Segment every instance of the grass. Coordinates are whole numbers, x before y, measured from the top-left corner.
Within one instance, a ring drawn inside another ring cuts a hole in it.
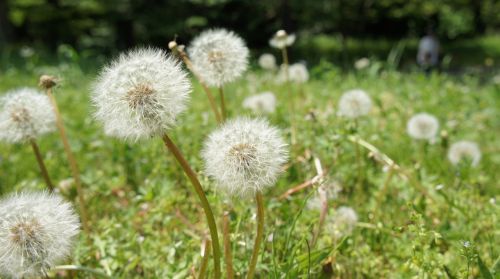
[[[295,85],[293,97],[296,104],[297,148],[291,152],[290,167],[272,190],[265,193],[266,226],[264,240],[257,268],[258,278],[408,278],[412,277],[433,278],[467,278],[499,274],[499,225],[498,214],[500,147],[500,86],[491,82],[484,83],[476,76],[451,76],[435,73],[428,77],[418,72],[377,71],[370,68],[362,71],[345,73],[327,62],[311,69],[311,81],[300,89]],[[96,72],[82,70],[75,64],[68,63],[61,66],[34,66],[27,70],[7,69],[0,74],[0,93],[18,86],[36,86],[39,74],[54,74],[63,78],[63,83],[55,91],[71,144],[80,167],[88,203],[92,235],[81,235],[70,263],[96,269],[115,278],[185,278],[202,265],[201,246],[208,232],[201,209],[187,179],[173,157],[165,149],[160,140],[126,143],[105,136],[99,124],[92,118],[88,92]],[[180,117],[178,126],[169,133],[200,176],[221,229],[224,195],[212,191],[211,182],[203,173],[200,152],[204,139],[216,126],[207,98],[196,82],[189,110]],[[327,172],[326,185],[335,182],[343,187],[338,197],[330,202],[329,214],[342,205],[355,208],[360,220],[351,235],[334,242],[329,231],[324,230],[315,247],[310,247],[311,238],[319,219],[319,211],[307,207],[309,200],[316,196],[316,184],[283,199],[278,198],[287,190],[317,176],[313,158],[319,159]],[[335,115],[340,93],[353,88],[362,88],[368,91],[374,102],[372,113],[359,121],[357,134],[399,164],[410,179],[395,174],[389,182],[385,197],[379,206],[377,199],[388,174],[371,153],[362,148],[362,178],[359,187],[355,145],[347,138],[354,132],[352,123]],[[0,196],[16,191],[45,189],[30,146],[0,144]],[[252,114],[240,107],[244,97],[260,91],[273,91],[278,99],[277,112],[269,116],[270,122],[281,128],[286,139],[290,139],[287,93],[284,87],[266,81],[264,72],[253,72],[251,78],[229,85],[226,90],[227,106],[230,117]],[[246,274],[255,232],[255,207],[253,201],[228,200],[235,208],[230,214],[234,268],[238,279]],[[76,202],[76,191],[68,180],[72,175],[56,132],[38,141],[50,174],[66,198]],[[424,153],[420,144],[406,136],[406,122],[410,116],[421,111],[432,113],[440,120],[441,128],[448,135],[427,146]],[[477,168],[453,167],[445,158],[448,144],[463,139],[478,141],[484,154]],[[80,272],[78,278],[90,278],[90,273]],[[427,196],[414,186],[421,184]]]

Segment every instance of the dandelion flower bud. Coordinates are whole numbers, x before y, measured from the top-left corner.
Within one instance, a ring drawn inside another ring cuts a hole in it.
[[[365,91],[359,89],[356,89],[345,92],[341,97],[339,103],[339,114],[348,118],[357,118],[364,115],[368,114],[370,112],[372,104],[370,98]]]
[[[39,80],[39,86],[45,89],[49,89],[53,87],[57,84],[57,78],[53,76],[47,75],[42,75]]]
[[[439,122],[437,118],[430,114],[426,113],[420,113],[415,115],[410,118],[407,124],[407,131],[410,136],[415,139],[424,140],[431,140],[435,138],[437,134],[439,127]]]
[[[290,65],[288,69],[289,73],[289,77],[290,81],[297,83],[303,83],[307,82],[309,78],[309,74],[307,69],[305,65],[301,63],[297,63]]]
[[[103,70],[93,88],[92,102],[96,108],[95,117],[103,123],[106,134],[120,138],[135,140],[160,135],[175,124],[177,116],[185,110],[188,97],[191,90],[191,86],[186,74],[176,59],[161,50],[152,48],[145,48],[131,51],[122,55]]]
[[[263,92],[263,93],[251,96],[246,98],[243,102],[243,107],[249,109],[251,109],[255,114],[265,113],[269,114],[274,112],[276,107],[276,99],[275,95],[271,92]]]
[[[329,216],[328,224],[327,226],[329,231],[333,234],[334,238],[339,238],[351,234],[356,225],[358,221],[358,216],[355,210],[349,207],[341,206],[336,210],[335,214]]]
[[[260,67],[266,70],[273,70],[277,68],[276,61],[276,60],[273,54],[265,53],[261,55],[258,60],[258,63]]]
[[[457,165],[464,160],[468,160],[472,166],[476,166],[479,164],[481,157],[481,152],[477,143],[469,141],[460,141],[451,145],[451,146],[448,152],[448,158],[453,165]]]
[[[73,243],[80,227],[79,219],[70,204],[66,202],[58,195],[40,192],[38,193],[27,193],[11,196],[0,201],[0,275],[10,276],[14,278],[41,277],[49,270],[62,261],[70,254]]]
[[[206,173],[216,181],[216,187],[222,191],[234,195],[247,196],[252,195],[274,185],[279,175],[282,171],[282,166],[287,160],[288,154],[286,149],[286,145],[276,128],[270,126],[267,121],[260,119],[239,118],[227,122],[220,128],[212,133],[206,141],[202,152],[202,156],[205,162],[205,167]]]
[[[44,134],[55,130],[55,123],[56,119],[48,97],[35,89],[27,88],[21,88],[15,90],[9,91],[5,96],[0,99],[0,139],[12,143],[24,142],[38,137]]]
[[[220,87],[225,84],[233,81],[240,77],[246,71],[248,64],[249,51],[244,41],[237,35],[233,32],[222,29],[214,29],[205,31],[195,38],[188,49],[188,53],[195,69],[203,80],[210,86]]]
[[[275,48],[282,49],[292,45],[295,41],[296,37],[294,34],[288,34],[283,30],[279,30],[270,40],[269,42],[270,46]]]

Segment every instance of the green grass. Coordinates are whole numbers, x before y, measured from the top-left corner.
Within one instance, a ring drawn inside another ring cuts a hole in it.
[[[242,98],[256,92],[267,90],[277,93],[278,110],[269,117],[271,123],[281,128],[286,139],[290,138],[287,100],[293,99],[297,108],[298,146],[291,154],[291,166],[274,187],[265,193],[266,213],[265,239],[273,239],[264,243],[257,269],[258,278],[375,278],[444,278],[447,273],[457,278],[485,276],[488,271],[498,276],[499,236],[498,204],[500,175],[497,171],[500,163],[500,86],[472,76],[451,77],[444,74],[434,74],[428,77],[420,73],[370,70],[345,74],[329,64],[324,63],[311,70],[311,81],[302,87],[294,87],[290,97],[284,87],[262,81],[262,73],[257,73],[258,82],[243,80],[227,87],[226,93],[230,117],[252,114],[241,107]],[[92,235],[81,235],[70,263],[98,269],[116,278],[186,278],[192,268],[197,271],[201,263],[200,248],[204,234],[208,233],[204,217],[190,184],[175,160],[165,149],[160,139],[127,144],[105,136],[99,124],[93,118],[88,92],[96,72],[84,72],[71,63],[64,67],[34,67],[29,70],[6,69],[0,74],[0,92],[20,86],[36,86],[38,76],[43,73],[56,74],[64,79],[55,91],[73,149],[81,169],[92,225]],[[315,248],[307,249],[319,218],[319,212],[303,205],[316,195],[316,185],[299,192],[284,200],[277,199],[285,191],[315,176],[314,158],[318,158],[328,172],[327,183],[336,182],[343,186],[338,198],[330,202],[330,215],[340,205],[350,206],[357,211],[360,223],[347,238],[334,242],[329,231],[323,231]],[[362,150],[362,184],[356,187],[358,176],[354,145],[347,137],[353,133],[352,123],[336,116],[336,106],[342,92],[354,88],[362,88],[369,92],[375,104],[371,114],[359,121],[357,134],[399,164],[413,180],[418,181],[429,194],[425,196],[415,187],[416,183],[397,175],[391,179],[383,204],[377,205],[376,200],[387,175],[382,166],[367,150]],[[178,126],[169,132],[200,176],[218,220],[222,218],[224,194],[212,192],[211,182],[203,173],[200,152],[204,139],[216,126],[203,90],[196,84],[188,111],[180,117]],[[0,144],[0,195],[16,191],[45,189],[29,146]],[[231,230],[235,270],[240,278],[246,273],[255,233],[255,202],[232,199]],[[421,145],[406,135],[406,122],[411,115],[422,111],[432,113],[440,119],[441,129],[449,135],[426,147],[423,154]],[[51,178],[61,185],[71,176],[57,132],[41,138],[40,144]],[[461,139],[476,140],[484,154],[477,168],[454,168],[446,159],[447,145]],[[71,187],[60,189],[65,198],[76,202],[75,190]],[[90,278],[88,274],[79,273],[78,278]],[[464,247],[463,241],[470,241],[471,247]],[[187,219],[179,218],[178,211]]]

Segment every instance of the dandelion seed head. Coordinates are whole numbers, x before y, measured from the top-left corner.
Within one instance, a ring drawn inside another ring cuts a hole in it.
[[[203,32],[192,41],[188,49],[188,53],[192,61],[194,67],[203,80],[210,86],[220,87],[225,84],[233,81],[240,77],[246,71],[248,64],[249,51],[243,39],[233,32],[223,29],[212,29]]]
[[[286,145],[276,128],[270,126],[266,120],[260,119],[239,118],[226,122],[222,127],[210,134],[206,141],[202,152],[202,156],[205,162],[205,170],[208,176],[212,177],[216,182],[215,187],[222,191],[232,195],[249,196],[261,191],[274,185],[279,175],[282,171],[282,165],[287,161],[288,153],[286,149]]]
[[[49,270],[62,261],[70,254],[75,238],[79,231],[80,226],[79,219],[70,204],[64,201],[60,196],[43,192],[37,193],[25,193],[11,196],[0,200],[0,274],[18,278],[42,277]]]
[[[289,66],[289,75],[290,81],[297,83],[304,83],[308,81],[309,79],[309,74],[307,69],[305,65],[301,63],[296,63]]]
[[[275,48],[282,49],[292,45],[295,41],[296,37],[294,34],[289,34],[284,30],[280,30],[276,32],[276,33],[270,40],[269,42],[270,46]]]
[[[426,113],[418,113],[410,118],[407,124],[407,131],[410,136],[415,139],[424,140],[431,140],[436,138],[439,128],[439,123],[438,119],[434,116],[430,114]]]
[[[261,55],[258,60],[258,63],[260,67],[266,70],[273,70],[277,68],[276,61],[276,60],[273,54],[265,53]]]
[[[176,60],[161,50],[152,48],[144,48],[130,51],[124,54],[103,69],[93,88],[92,100],[96,109],[95,117],[103,123],[106,134],[119,138],[136,140],[162,134],[176,123],[177,116],[185,110],[191,87],[187,75]]]
[[[339,114],[345,117],[354,119],[367,114],[370,112],[372,105],[371,99],[366,92],[360,89],[356,89],[345,92],[342,96],[339,101]]]
[[[358,221],[358,216],[355,210],[350,207],[341,206],[336,210],[334,214],[329,216],[327,226],[328,230],[333,234],[334,238],[339,238],[351,234],[356,225]]]
[[[271,92],[262,92],[262,93],[245,98],[243,102],[243,108],[251,109],[254,113],[259,114],[265,113],[266,114],[270,114],[274,112],[276,108],[276,99],[275,95]]]
[[[311,210],[322,210],[322,203],[326,201],[326,202],[337,199],[339,194],[342,190],[342,187],[338,181],[328,182],[323,184],[319,186],[316,194],[312,198],[308,200],[307,204],[307,208]]]
[[[470,141],[460,141],[451,145],[451,146],[448,152],[448,158],[450,162],[454,165],[458,165],[460,163],[464,160],[469,160],[472,166],[476,166],[479,164],[481,157],[481,152],[479,147],[477,143]]]
[[[55,130],[55,115],[53,109],[47,96],[35,89],[29,88],[21,88],[10,91],[0,99],[0,139],[10,143],[16,143],[25,142],[31,139],[35,139],[40,136]]]
[[[361,70],[364,69],[370,65],[370,60],[368,58],[364,57],[356,61],[354,65],[357,70]]]
[[[39,86],[45,89],[49,89],[57,85],[58,80],[56,77],[48,75],[42,75],[39,80]]]

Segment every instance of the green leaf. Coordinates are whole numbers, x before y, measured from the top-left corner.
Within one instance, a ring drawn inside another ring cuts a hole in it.
[[[480,257],[478,255],[477,259],[480,273],[481,274],[483,278],[488,279],[492,279],[494,278],[487,267],[486,266]]]

